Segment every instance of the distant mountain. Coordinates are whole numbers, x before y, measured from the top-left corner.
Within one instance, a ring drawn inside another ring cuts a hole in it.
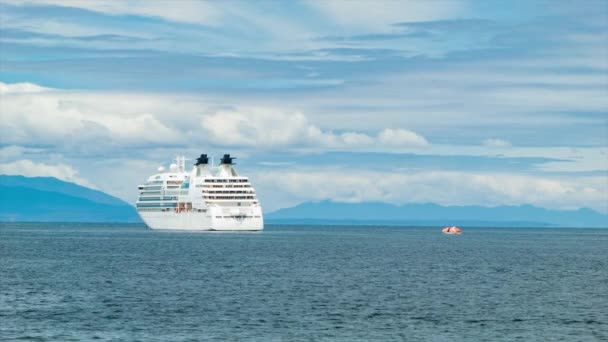
[[[141,222],[133,206],[117,198],[96,190],[91,189],[72,183],[66,182],[50,177],[29,177],[0,175],[0,221],[83,222]]]
[[[385,203],[372,202],[364,203],[340,203],[329,201],[307,202],[291,208],[282,209],[265,215],[266,222],[271,223],[342,224],[370,224],[375,223],[396,224],[431,225],[506,226],[550,226],[573,227],[608,227],[608,216],[586,208],[575,210],[550,210],[529,205],[488,207],[478,206],[443,206],[435,204],[409,204],[398,206]]]

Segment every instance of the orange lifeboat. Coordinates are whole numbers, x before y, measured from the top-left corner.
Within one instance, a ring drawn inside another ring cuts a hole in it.
[[[446,234],[457,235],[462,233],[462,229],[458,227],[454,226],[449,226],[451,227],[445,227],[442,229],[442,233]]]

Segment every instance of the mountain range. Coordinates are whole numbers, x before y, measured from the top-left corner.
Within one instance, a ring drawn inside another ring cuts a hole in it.
[[[31,221],[44,222],[141,222],[133,206],[117,198],[100,191],[84,187],[73,183],[67,182],[51,177],[31,177],[0,175],[0,221],[14,221],[27,222]]]
[[[530,205],[489,207],[479,206],[442,206],[434,203],[395,205],[377,202],[355,203],[340,203],[329,201],[304,203],[290,208],[282,209],[264,216],[267,223],[336,224],[398,224],[444,226],[449,225],[482,226],[525,226],[532,227],[549,226],[572,227],[608,227],[608,216],[586,208],[575,210],[551,210]]]
[[[489,207],[479,206],[442,206],[434,203],[396,205],[378,202],[352,203],[341,203],[328,201],[302,203],[296,206],[265,214],[266,223],[315,224],[385,224],[441,226],[450,225],[475,226],[536,226],[585,227],[608,227],[608,216],[587,208],[575,210],[551,210],[530,205]],[[100,191],[50,177],[31,177],[0,175],[0,221],[47,222],[141,222],[134,207],[122,200]]]

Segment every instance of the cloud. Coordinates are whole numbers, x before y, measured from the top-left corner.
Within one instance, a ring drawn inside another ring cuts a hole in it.
[[[271,198],[262,204],[269,206],[264,210],[269,211],[311,200],[332,200],[340,202],[358,202],[379,201],[397,204],[430,202],[445,205],[482,205],[486,206],[532,204],[542,207],[558,209],[574,209],[584,207],[589,207],[607,213],[608,187],[603,176],[583,177],[576,180],[567,177],[520,175],[509,173],[489,173],[432,171],[420,172],[366,171],[331,169],[320,170],[277,170],[271,174],[266,172],[253,175],[259,194],[268,194],[277,188],[286,193],[276,202]]]
[[[96,189],[97,187],[86,179],[79,176],[77,171],[71,166],[63,163],[51,164],[40,163],[25,159],[4,163],[0,163],[0,174],[15,175],[22,175],[28,177],[54,177],[58,179],[79,184],[83,186]]]
[[[392,146],[427,146],[428,142],[425,138],[418,134],[414,132],[408,130],[402,129],[385,129],[379,133],[378,139],[381,144]]]
[[[464,8],[463,4],[457,1],[444,1],[440,0],[431,2],[427,2],[412,0],[392,1],[388,0],[371,2],[361,1],[357,1],[336,0],[334,1],[306,1],[307,4],[341,26],[355,30],[386,30],[394,23],[408,21],[422,21],[442,19],[451,16],[456,16],[462,12]]]
[[[487,147],[496,148],[503,148],[510,147],[512,146],[510,142],[506,140],[495,138],[489,138],[491,139],[487,139],[483,140],[482,145]]]
[[[426,139],[417,133],[404,129],[383,129],[376,137],[360,132],[351,132],[335,133],[330,130],[324,130],[310,123],[304,114],[297,112],[291,113],[271,108],[237,107],[232,111],[222,110],[210,115],[203,116],[201,120],[201,126],[208,134],[213,143],[223,145],[266,147],[279,147],[283,146],[302,147],[315,147],[331,149],[344,149],[368,147],[403,147],[411,146],[416,147],[429,145]]]
[[[161,0],[140,0],[118,1],[90,0],[31,0],[19,1],[7,0],[6,2],[18,5],[41,6],[45,5],[76,8],[112,15],[133,15],[159,18],[170,21],[199,24],[205,24],[209,25],[218,23],[221,18],[221,13],[211,2],[190,0],[181,0],[176,4],[167,3],[167,1]]]
[[[135,52],[131,49],[145,47],[142,42],[125,42],[130,50],[99,51],[62,49],[21,50],[9,44],[4,55],[27,59],[23,63],[9,60],[2,64],[9,75],[30,75],[29,70],[35,70],[35,77],[51,84],[83,85],[88,88],[139,89],[194,92],[222,97],[227,105],[270,104],[280,109],[292,108],[305,114],[309,121],[325,132],[333,130],[335,136],[347,132],[365,134],[372,138],[386,128],[405,128],[422,135],[434,144],[440,141],[456,144],[478,144],[487,137],[497,136],[516,145],[551,146],[597,146],[606,143],[606,73],[608,69],[605,25],[590,29],[589,18],[555,18],[541,23],[522,18],[525,23],[518,25],[496,18],[477,20],[455,20],[451,15],[450,20],[410,23],[390,27],[402,33],[414,28],[441,33],[436,39],[427,39],[411,44],[403,41],[363,42],[353,45],[297,40],[298,47],[287,53],[260,46],[247,46],[251,51],[243,52],[244,41],[233,40],[234,32],[215,32],[207,39],[201,39],[208,30],[201,28],[182,31],[180,25],[172,25],[172,35],[165,34],[162,44],[172,52],[162,54],[148,50]],[[238,28],[247,31],[246,41],[270,41],[267,30],[257,31],[246,23]],[[518,43],[492,40],[496,33],[492,23],[498,23],[501,31],[516,33]],[[526,40],[528,31],[547,40],[548,44],[537,44]],[[159,35],[159,28],[144,30],[127,26],[135,34]],[[455,35],[456,31],[476,32],[487,27],[481,35]],[[176,46],[186,47],[187,53],[174,54]],[[171,127],[173,122],[159,119],[164,126]],[[206,41],[193,48],[192,40]],[[143,110],[158,119],[162,114]],[[377,31],[367,29],[364,33],[373,35]],[[334,57],[356,58],[338,61]],[[287,18],[296,17],[286,9]],[[483,36],[483,44],[478,43],[478,36]],[[83,42],[90,50],[92,42]],[[40,21],[48,19],[38,13]],[[320,59],[303,61],[306,57]],[[337,3],[345,8],[349,3]]]
[[[1,94],[0,128],[2,144],[49,150],[56,153],[84,156],[140,154],[153,148],[164,148],[169,155],[196,146],[241,148],[249,151],[253,149],[278,150],[287,153],[317,153],[326,151],[423,153],[427,155],[447,156],[488,156],[489,148],[508,147],[512,139],[486,138],[498,125],[502,128],[514,123],[520,117],[478,117],[470,115],[466,125],[473,125],[473,129],[457,125],[448,115],[427,114],[427,122],[415,114],[399,112],[399,115],[373,113],[362,116],[357,113],[342,114],[328,109],[322,112],[309,108],[304,112],[279,102],[273,107],[257,103],[248,97],[237,101],[231,97],[215,97],[193,94],[149,93],[95,91],[70,91],[46,88],[35,84],[8,84],[0,82],[0,89],[11,89],[8,93]],[[503,148],[501,153],[509,157],[545,157],[554,160],[547,171],[594,171],[606,169],[606,159],[598,155],[598,147],[577,148],[578,154],[572,155],[570,146],[552,147],[536,143],[529,147],[518,142],[517,147]],[[575,124],[586,118],[562,118],[557,122],[552,115],[548,122],[538,119],[528,122],[532,128],[537,120],[547,131],[564,122]],[[457,136],[462,130],[469,135],[470,144],[461,144]],[[425,128],[425,134],[418,133],[418,129],[408,129],[406,125]],[[604,145],[608,142],[603,134],[597,137]],[[374,114],[374,120],[369,120],[366,116]],[[563,134],[575,134],[569,129]],[[509,131],[501,128],[501,135]],[[529,170],[520,165],[522,172]],[[46,91],[28,92],[33,89]],[[478,143],[485,139],[485,146]],[[551,139],[542,141],[551,144]],[[470,122],[473,118],[481,122]],[[425,138],[430,131],[430,139]],[[550,165],[542,165],[543,170]],[[599,117],[592,120],[605,120]]]
[[[23,156],[27,154],[35,154],[44,152],[44,149],[38,148],[30,148],[22,146],[12,145],[0,147],[0,160],[13,160]]]
[[[24,82],[22,83],[15,83],[9,84],[0,82],[0,95],[10,94],[29,93],[37,93],[51,91],[54,89],[44,87],[31,83]]]
[[[0,89],[7,90],[2,95],[2,119],[0,129],[3,133],[3,143],[24,146],[53,146],[61,150],[76,150],[80,152],[110,150],[123,146],[130,149],[172,145],[210,144],[216,146],[233,146],[271,148],[308,148],[320,150],[333,149],[361,149],[365,148],[390,149],[397,147],[419,147],[428,145],[426,139],[417,133],[401,128],[383,129],[376,135],[355,131],[336,131],[324,129],[310,122],[307,116],[302,113],[279,108],[244,105],[219,104],[190,96],[53,90],[33,84],[8,84],[0,82]]]
[[[312,134],[322,135],[319,129],[309,124],[306,117],[300,113],[295,113],[289,116],[275,110],[268,109],[251,109],[244,111],[242,107],[232,111],[221,110],[211,115],[203,116],[201,120],[201,126],[209,135],[211,140],[219,144],[249,146],[256,146],[289,145],[306,142]]]
[[[128,98],[110,95],[93,95],[83,92],[47,91],[50,89],[27,83],[15,84],[7,84],[0,82],[0,90],[3,90],[0,128],[3,144],[28,145],[43,145],[88,147],[82,144],[89,144],[89,148],[125,143],[137,146],[156,143],[171,144],[179,139],[179,132],[163,123],[150,112],[134,112],[121,106],[139,107],[134,101],[143,99],[136,96]]]
[[[193,154],[195,149],[224,150],[226,145],[240,157],[282,154],[291,162],[279,175],[304,184],[302,188],[277,189],[270,174],[262,194],[276,206],[319,197],[347,200],[384,199],[391,202],[435,200],[450,203],[527,203],[560,207],[606,203],[607,87],[606,12],[586,6],[509,6],[509,11],[498,12],[457,1],[433,2],[413,1],[314,1],[283,6],[275,3],[213,2],[185,1],[170,7],[160,1],[41,0],[37,1],[3,0],[0,12],[3,74],[9,79],[33,83],[0,84],[0,164],[25,160],[50,166],[69,165],[123,198],[134,195],[132,188],[143,176],[176,153]],[[296,170],[298,166],[338,167],[330,155],[323,166],[318,159],[327,150],[353,153],[349,170]],[[403,158],[396,167],[394,153],[411,153],[426,161],[414,162]],[[43,86],[112,90],[68,91]],[[486,158],[489,154],[504,156],[490,162]],[[109,158],[116,158],[114,165],[102,164]],[[396,188],[384,183],[384,178],[395,182]],[[370,152],[364,157],[351,152]],[[66,159],[49,157],[52,153]]]

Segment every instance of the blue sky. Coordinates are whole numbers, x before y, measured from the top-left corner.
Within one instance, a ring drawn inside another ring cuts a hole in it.
[[[328,1],[256,2],[40,0],[0,2],[0,173],[53,176],[95,187],[132,202],[136,198],[136,185],[160,165],[180,152],[192,157],[204,152],[218,155],[229,152],[238,156],[240,170],[252,177],[267,212],[303,202],[329,199],[348,202],[377,201],[393,203],[432,202],[449,205],[468,204],[492,205],[532,204],[548,208],[567,209],[589,207],[608,213],[608,3],[604,1],[563,2],[547,1]]]

